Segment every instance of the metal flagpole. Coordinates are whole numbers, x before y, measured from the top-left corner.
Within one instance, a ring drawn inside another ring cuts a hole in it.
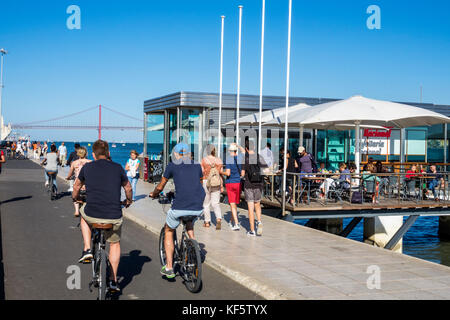
[[[262,115],[263,85],[263,76],[264,54],[264,42],[265,20],[265,0],[263,0],[262,3],[262,20],[261,41],[261,56],[260,77],[260,91],[259,112],[259,118],[258,149],[258,153],[261,153],[262,133]]]
[[[239,32],[238,53],[238,73],[237,94],[237,104],[236,125],[236,142],[239,146],[239,122],[240,94],[240,79],[241,59],[241,42],[242,22],[242,10],[243,6],[241,4],[239,7]]]
[[[220,78],[219,99],[219,122],[218,129],[219,127],[218,147],[217,152],[218,150],[218,157],[221,158],[222,144],[221,124],[222,122],[222,98],[223,76],[223,53],[224,31],[224,22],[225,16],[221,15],[221,44],[220,65]]]
[[[284,156],[283,160],[284,164],[283,178],[283,182],[282,211],[282,215],[285,216],[286,194],[286,185],[287,167],[287,163],[286,158],[287,160],[288,142],[288,118],[289,96],[289,92],[290,70],[290,58],[291,36],[291,27],[292,5],[292,0],[289,0],[289,11],[288,34],[287,60],[286,88],[286,93],[285,116],[285,124],[284,147]]]
[[[3,82],[3,73],[4,55],[8,54],[6,50],[2,48],[3,49],[0,49],[1,60],[0,64],[0,132],[3,128],[1,127],[3,126],[2,117],[2,100]]]

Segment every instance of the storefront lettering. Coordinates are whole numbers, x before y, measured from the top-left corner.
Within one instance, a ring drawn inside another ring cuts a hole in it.
[[[389,129],[386,131],[380,131],[377,129],[366,129],[365,128],[363,137],[369,137],[386,138],[390,138],[391,136],[391,129]]]

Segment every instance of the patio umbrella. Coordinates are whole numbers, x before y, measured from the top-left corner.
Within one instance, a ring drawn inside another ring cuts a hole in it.
[[[348,99],[330,102],[314,106],[295,113],[289,114],[288,124],[293,125],[319,129],[333,129],[343,125],[350,125],[355,127],[355,160],[358,172],[360,161],[359,135],[361,126],[377,126],[401,128],[448,123],[450,123],[450,118],[438,113],[414,106],[386,101],[371,99],[360,96],[354,96]],[[276,125],[283,121],[282,117],[265,123],[265,125]]]
[[[284,118],[285,114],[285,107],[269,110],[262,112],[261,122],[264,123],[276,119],[280,118]],[[239,124],[245,126],[250,126],[255,125],[259,123],[259,112],[245,116],[238,119]],[[289,107],[289,114],[311,107],[312,106],[302,103]],[[238,122],[235,120],[226,123],[225,125],[234,125]]]

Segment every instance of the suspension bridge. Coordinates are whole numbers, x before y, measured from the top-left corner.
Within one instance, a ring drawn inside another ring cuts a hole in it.
[[[143,120],[103,105],[98,105],[73,113],[49,119],[23,123],[11,124],[11,130],[18,130],[43,129],[72,130],[97,130],[99,139],[101,139],[103,130],[117,130],[124,131],[132,130],[143,131]]]

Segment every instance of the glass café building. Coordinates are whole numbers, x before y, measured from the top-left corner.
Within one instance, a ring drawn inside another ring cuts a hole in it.
[[[183,91],[144,101],[145,124],[144,137],[144,154],[151,160],[161,160],[164,168],[170,159],[170,153],[173,147],[180,139],[180,132],[189,133],[190,144],[194,159],[198,161],[206,143],[218,143],[214,135],[207,140],[203,138],[207,129],[218,129],[219,115],[219,95],[214,93],[188,92]],[[354,161],[354,130],[341,131],[304,129],[303,144],[308,151],[314,155],[318,163],[325,163],[327,168],[335,170],[341,162]],[[405,162],[421,162],[446,163],[449,158],[448,128],[446,124],[430,126],[414,127],[405,129]],[[363,157],[362,162],[367,161],[368,157],[385,162],[400,162],[400,130],[396,129],[378,130],[366,128],[362,130],[361,152]],[[223,94],[222,113],[222,131],[225,138],[226,128],[223,124],[236,119],[236,94]],[[241,95],[240,106],[240,117],[259,112],[259,95]],[[263,110],[285,107],[285,98],[281,96],[263,96]],[[339,99],[290,97],[290,105],[305,103],[312,106]],[[419,103],[403,103],[431,110],[450,117],[450,106]],[[295,152],[299,145],[299,132],[297,128],[293,128],[288,130],[290,152]],[[280,129],[277,141],[271,141],[269,131],[268,140],[272,145],[272,149],[280,148],[283,144],[284,132]],[[223,137],[223,144],[224,150],[229,142]],[[251,128],[240,126],[243,130]],[[258,125],[254,125],[254,129],[258,130]]]

